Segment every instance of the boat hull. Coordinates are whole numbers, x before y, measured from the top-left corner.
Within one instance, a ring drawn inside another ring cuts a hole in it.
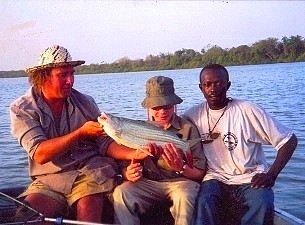
[[[16,198],[24,189],[24,187],[16,187],[12,188],[0,189],[0,224],[15,222],[15,214],[17,207],[17,203],[12,200],[10,200],[1,193],[3,193],[12,197],[12,198]],[[274,225],[305,225],[305,221],[302,220],[288,213],[283,210],[275,208],[275,212]],[[156,220],[156,216],[151,215],[147,215],[149,216],[145,218],[142,218],[142,225],[147,224],[152,225],[156,223],[151,222]],[[163,224],[169,225],[173,223],[173,221],[171,218],[170,220],[166,220],[162,221],[162,225]],[[168,211],[166,214],[166,211],[164,215],[163,213],[163,217],[168,217]],[[153,218],[148,218],[151,217]]]

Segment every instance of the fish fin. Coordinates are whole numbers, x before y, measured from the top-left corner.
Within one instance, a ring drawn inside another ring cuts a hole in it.
[[[146,154],[153,157],[153,155],[149,152],[147,147],[142,147],[135,150],[137,151],[141,151]],[[138,154],[138,153],[137,152],[137,154]]]

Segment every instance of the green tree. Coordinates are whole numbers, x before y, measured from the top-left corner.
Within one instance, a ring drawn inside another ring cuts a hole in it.
[[[291,36],[290,38],[284,37],[282,38],[283,46],[283,58],[289,61],[291,61],[295,60],[305,52],[305,45],[304,38],[298,35],[296,36]]]
[[[254,43],[251,48],[252,48],[253,59],[250,62],[257,64],[258,63],[271,63],[277,61],[281,53],[281,46],[277,39],[275,38],[267,38],[269,39],[259,41]]]
[[[202,62],[205,64],[213,63],[217,63],[221,64],[226,61],[227,61],[226,59],[227,55],[227,51],[216,45],[214,45],[214,46],[207,50],[202,56]]]
[[[233,65],[241,65],[248,64],[251,60],[251,56],[252,56],[251,52],[251,48],[249,46],[245,45],[241,45],[241,46],[231,48],[228,52],[228,61]]]

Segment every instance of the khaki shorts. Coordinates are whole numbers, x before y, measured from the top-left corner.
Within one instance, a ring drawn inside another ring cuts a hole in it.
[[[103,193],[106,189],[101,185],[97,184],[91,177],[83,175],[79,175],[73,184],[71,193],[65,195],[62,193],[57,192],[40,182],[36,181],[32,182],[25,192],[20,195],[19,197],[24,197],[30,194],[41,194],[45,195],[54,199],[63,205],[69,204],[68,205],[70,206],[78,200],[86,196],[99,193]]]

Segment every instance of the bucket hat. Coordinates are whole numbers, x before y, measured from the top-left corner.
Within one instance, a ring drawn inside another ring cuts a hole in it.
[[[40,55],[38,59],[38,65],[24,69],[26,73],[31,74],[39,70],[56,67],[64,66],[68,66],[70,65],[74,67],[85,63],[85,61],[81,60],[76,61],[72,61],[72,58],[70,54],[67,49],[58,45],[54,45],[54,46],[49,47],[43,51]]]
[[[171,78],[163,76],[157,76],[150,78],[146,83],[146,96],[142,103],[140,104],[145,108],[151,108],[159,106],[172,105],[180,104],[183,100],[178,96],[175,93],[173,80]]]

